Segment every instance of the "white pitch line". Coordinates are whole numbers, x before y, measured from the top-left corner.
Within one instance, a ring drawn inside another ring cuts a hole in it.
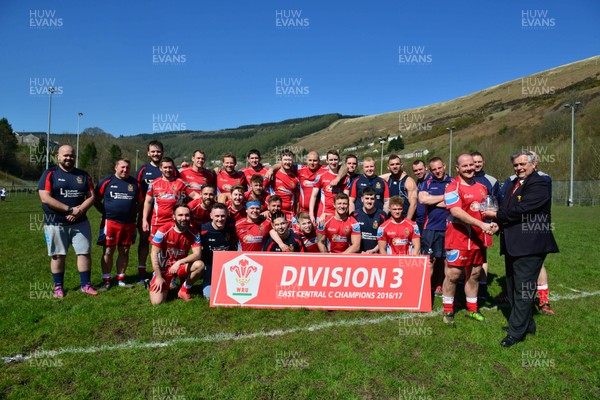
[[[330,328],[378,324],[384,322],[401,319],[424,318],[435,317],[441,315],[442,309],[428,313],[389,315],[368,319],[344,320],[329,322],[325,322],[305,327],[298,327],[280,330],[262,331],[245,334],[221,333],[198,337],[190,337],[174,339],[169,341],[144,343],[135,341],[129,341],[122,344],[60,349],[56,350],[40,350],[28,355],[22,354],[1,358],[6,365],[12,362],[23,362],[33,359],[48,357],[54,357],[67,354],[87,354],[100,352],[139,349],[168,347],[182,343],[196,343],[200,342],[211,343],[217,342],[246,340],[265,337],[275,337],[300,332],[312,332]],[[551,296],[552,301],[571,300],[600,295],[600,291],[593,292],[582,292],[578,294],[556,295]]]

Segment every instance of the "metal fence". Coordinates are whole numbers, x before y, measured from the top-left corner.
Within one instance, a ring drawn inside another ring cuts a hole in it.
[[[588,180],[586,181],[573,181],[573,201],[576,206],[600,206],[600,180]],[[552,199],[553,205],[567,205],[569,194],[570,183],[567,179],[563,181],[552,181]]]

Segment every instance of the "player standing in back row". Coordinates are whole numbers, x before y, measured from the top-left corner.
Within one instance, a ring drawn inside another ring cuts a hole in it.
[[[101,260],[103,284],[100,290],[108,290],[111,285],[111,275],[113,263],[113,255],[118,247],[117,268],[117,279],[119,287],[126,287],[125,280],[125,274],[129,259],[130,246],[135,242],[136,224],[136,218],[143,203],[143,195],[139,182],[130,176],[131,165],[128,159],[121,159],[116,162],[114,169],[114,174],[100,181],[96,188],[96,195],[95,206],[102,215],[101,229],[98,244],[103,246],[103,254]]]

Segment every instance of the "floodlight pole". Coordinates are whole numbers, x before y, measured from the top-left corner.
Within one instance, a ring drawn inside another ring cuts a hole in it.
[[[79,154],[79,146],[80,126],[80,119],[83,115],[83,113],[82,112],[78,112],[78,117],[77,132],[76,151],[76,168],[78,168]]]
[[[380,140],[381,148],[381,156],[380,171],[380,175],[384,174],[383,173],[383,161],[384,145],[386,141],[383,139]]]
[[[450,172],[453,164],[452,163],[453,142],[453,130],[455,129],[454,125],[453,127],[447,128],[446,128],[449,132],[450,133],[449,142],[449,154],[448,175],[451,175]]]
[[[571,107],[571,112],[572,116],[571,121],[571,145],[570,168],[570,182],[568,202],[568,207],[573,207],[574,203],[574,198],[573,193],[574,181],[573,183],[574,177],[574,120],[575,110],[577,106],[581,104],[578,100],[572,104],[568,103],[563,106],[570,109]]]
[[[51,110],[52,98],[52,94],[56,92],[56,90],[54,87],[50,86],[51,87],[48,87],[49,96],[48,117],[47,143],[46,144],[46,169],[50,168],[49,167],[49,155],[50,143],[51,121]]]

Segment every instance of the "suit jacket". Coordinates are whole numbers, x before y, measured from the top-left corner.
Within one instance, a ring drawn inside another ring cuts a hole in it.
[[[548,184],[546,179],[534,171],[522,183],[513,193],[514,188],[518,181],[518,177],[508,183],[505,194],[497,213],[497,220],[501,230],[500,236],[501,254],[507,254],[514,257],[559,252],[558,248],[552,232],[553,228],[551,221],[551,201]]]

